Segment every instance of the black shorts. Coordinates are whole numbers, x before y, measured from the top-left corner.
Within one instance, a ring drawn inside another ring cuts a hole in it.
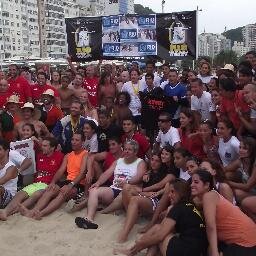
[[[194,241],[192,240],[191,242],[185,241],[180,238],[176,236],[175,236],[170,239],[167,247],[166,256],[199,256],[204,255],[203,250],[202,248],[198,248],[194,249],[189,246],[189,244],[193,244]]]
[[[114,199],[120,194],[122,190],[117,189],[113,188],[111,188],[113,192],[114,196]]]
[[[232,244],[224,246],[223,251],[223,255],[226,256],[256,256],[256,246],[252,247],[245,247],[235,244]]]
[[[77,189],[77,193],[85,192],[84,191],[84,186],[80,184],[77,184],[73,187]],[[57,184],[60,188],[64,186],[69,184],[71,181],[69,180],[65,180],[63,181],[59,181]]]

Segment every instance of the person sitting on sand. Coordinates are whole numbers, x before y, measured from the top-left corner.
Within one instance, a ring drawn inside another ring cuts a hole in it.
[[[124,157],[119,159],[112,164],[110,168],[103,173],[96,182],[90,187],[89,192],[87,214],[85,218],[77,217],[75,220],[76,225],[80,228],[89,229],[97,229],[99,225],[93,223],[94,219],[97,209],[99,201],[105,204],[109,204],[119,195],[122,190],[123,186],[127,183],[135,185],[138,185],[142,183],[142,178],[145,173],[146,169],[146,165],[144,161],[136,156],[139,146],[137,142],[133,140],[125,142],[124,149]],[[114,179],[112,185],[109,187],[99,187],[103,184],[110,178],[114,173]]]
[[[18,207],[21,203],[27,208],[28,208],[35,204],[45,191],[47,187],[51,182],[55,174],[61,165],[64,155],[59,151],[55,151],[58,144],[55,138],[47,137],[43,139],[41,146],[43,153],[38,153],[36,157],[36,176],[33,184],[28,185],[17,193],[12,200],[6,207],[6,208],[0,211],[0,220],[7,220],[7,217],[17,212],[18,212]]]
[[[43,194],[39,199],[33,209],[29,210],[24,205],[20,205],[19,210],[22,215],[39,220],[43,217],[53,212],[59,208],[65,201],[71,198],[76,196],[77,194],[83,187],[80,183],[85,176],[85,172],[88,152],[83,149],[84,134],[78,131],[73,134],[71,144],[73,151],[65,156],[60,167],[54,176],[51,182]],[[67,173],[66,180],[62,181],[61,180],[66,171]]]
[[[0,142],[0,209],[5,208],[11,200],[15,195],[17,191],[18,171],[15,165],[15,164],[10,161],[9,160],[9,154],[10,146],[9,142],[6,141],[1,139]]]
[[[173,174],[167,172],[167,170],[162,164],[161,159],[161,155],[157,153],[153,153],[150,162],[150,168],[147,173],[147,174],[143,176],[143,185],[141,189],[136,186],[128,184],[125,185],[122,192],[122,199],[123,205],[126,210],[126,217],[124,225],[121,230],[118,237],[118,242],[122,243],[126,241],[130,232],[137,220],[140,214],[144,216],[152,216],[155,210],[163,192],[162,190],[166,184],[172,181],[176,178]]]
[[[144,249],[148,248],[148,251],[146,255],[156,255],[171,256],[193,256],[204,255],[207,248],[207,241],[204,220],[200,213],[196,208],[194,204],[190,202],[190,191],[189,186],[185,180],[177,179],[170,184],[169,200],[173,206],[160,224],[154,226],[145,234],[137,240],[135,241],[135,245],[128,249],[114,249],[115,254],[119,253],[131,256],[135,255]]]

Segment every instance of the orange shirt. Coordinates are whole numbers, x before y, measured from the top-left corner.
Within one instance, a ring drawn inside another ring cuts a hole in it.
[[[217,203],[216,214],[216,223],[218,240],[225,242],[227,244],[236,244],[245,247],[251,247],[256,246],[256,224],[236,206],[235,206],[230,202],[220,195],[219,196],[219,202]]]
[[[88,152],[84,150],[77,154],[73,151],[72,152],[68,154],[67,161],[67,180],[72,181],[79,175],[82,161],[83,158]]]
[[[60,120],[63,116],[63,114],[62,110],[55,106],[51,106],[53,107],[47,112],[47,117],[45,123],[46,127],[52,129],[55,125],[58,120]]]

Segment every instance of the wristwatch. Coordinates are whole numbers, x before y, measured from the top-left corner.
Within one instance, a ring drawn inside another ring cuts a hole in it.
[[[69,184],[73,185],[72,186],[73,188],[75,184],[72,180]]]

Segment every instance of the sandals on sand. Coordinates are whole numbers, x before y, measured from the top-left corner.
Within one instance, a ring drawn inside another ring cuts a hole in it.
[[[98,225],[92,222],[85,218],[80,217],[76,217],[75,220],[76,225],[80,228],[87,229],[97,229],[98,227]]]

